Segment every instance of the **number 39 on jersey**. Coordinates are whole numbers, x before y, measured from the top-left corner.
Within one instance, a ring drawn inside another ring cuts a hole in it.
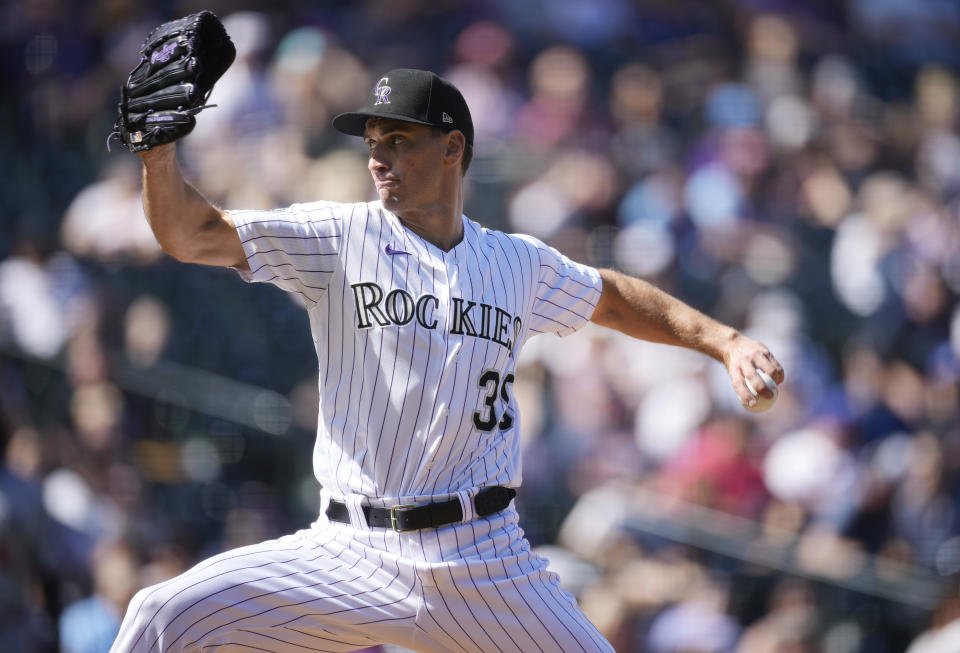
[[[514,423],[513,411],[510,405],[510,397],[507,386],[511,386],[515,378],[513,373],[509,373],[501,378],[501,373],[493,369],[487,369],[480,376],[478,380],[478,386],[486,389],[487,393],[484,399],[484,408],[473,412],[473,424],[479,431],[490,432],[497,428],[501,430],[508,430]],[[497,409],[497,401],[498,397],[503,401],[504,408],[501,416]]]

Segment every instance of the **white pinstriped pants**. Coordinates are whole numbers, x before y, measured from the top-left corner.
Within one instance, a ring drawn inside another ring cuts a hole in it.
[[[330,522],[323,515],[312,527],[278,539],[229,551],[206,560],[176,578],[140,591],[131,602],[111,653],[161,653],[191,651],[344,652],[387,642],[424,653],[565,652],[614,651],[576,606],[574,598],[560,588],[557,576],[546,569],[546,561],[531,552],[512,506],[495,516],[437,529],[399,533]]]

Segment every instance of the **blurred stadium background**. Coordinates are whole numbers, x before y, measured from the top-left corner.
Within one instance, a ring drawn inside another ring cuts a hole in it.
[[[3,100],[0,112],[0,511],[0,650],[104,652],[133,590],[171,576],[208,554],[298,529],[313,519],[318,495],[309,464],[316,409],[315,358],[304,311],[276,288],[247,286],[231,271],[177,264],[159,253],[141,214],[137,156],[104,148],[121,85],[147,32],[161,22],[206,7],[219,13],[240,52],[180,153],[189,177],[215,201],[228,208],[266,208],[315,199],[362,200],[372,197],[361,145],[327,128],[332,114],[359,106],[377,73],[396,66],[431,68],[459,84],[472,108],[478,133],[475,163],[467,178],[467,214],[489,226],[534,234],[581,261],[629,270],[768,343],[785,365],[788,377],[775,410],[755,417],[740,408],[720,366],[682,351],[632,342],[595,327],[562,342],[545,336],[530,342],[515,389],[524,417],[525,479],[518,503],[527,532],[618,651],[861,652],[960,652],[960,420],[957,415],[960,344],[960,4],[952,0],[385,0],[298,2],[7,0],[0,7]]]

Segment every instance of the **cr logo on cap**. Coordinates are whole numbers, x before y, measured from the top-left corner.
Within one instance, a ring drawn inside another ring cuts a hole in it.
[[[391,87],[386,85],[388,81],[387,76],[379,80],[374,90],[376,98],[374,106],[382,104],[390,104],[388,97],[391,91]]]

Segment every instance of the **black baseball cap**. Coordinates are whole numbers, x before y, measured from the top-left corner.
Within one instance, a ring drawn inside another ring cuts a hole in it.
[[[462,131],[468,143],[473,146],[474,130],[469,109],[460,91],[450,82],[429,71],[413,69],[394,69],[381,76],[372,90],[365,107],[361,111],[342,113],[333,119],[333,127],[343,133],[355,136],[363,136],[367,119],[373,117],[388,118],[436,127],[449,131],[456,129]]]

